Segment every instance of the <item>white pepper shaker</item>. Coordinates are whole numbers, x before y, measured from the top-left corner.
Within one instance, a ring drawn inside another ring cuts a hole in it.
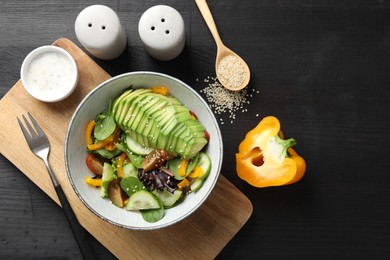
[[[170,6],[162,5],[157,5],[150,8],[144,12],[139,21],[138,29],[140,37],[143,43],[144,47],[151,56],[159,60],[166,61],[176,58],[182,51],[185,45],[185,31],[184,20],[178,11]]]
[[[77,17],[75,23],[75,33],[80,43],[95,57],[104,60],[111,60],[117,58],[125,49],[127,42],[127,38],[126,33],[120,22],[119,18],[115,11],[108,7],[103,5],[92,5],[81,11]]]

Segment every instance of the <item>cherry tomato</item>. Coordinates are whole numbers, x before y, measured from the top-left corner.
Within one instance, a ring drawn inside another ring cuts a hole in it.
[[[206,129],[204,132],[205,137],[207,141],[208,144],[210,140],[210,135],[208,131]]]
[[[160,168],[164,163],[167,160],[168,154],[165,150],[159,149],[155,149],[147,155],[144,159],[142,163],[142,167],[146,172],[149,171]]]
[[[93,154],[88,154],[87,158],[86,159],[86,164],[89,170],[95,174],[101,176],[103,171],[103,162],[97,155]]]
[[[197,120],[197,118],[196,114],[192,111],[190,111],[190,114],[193,120]]]

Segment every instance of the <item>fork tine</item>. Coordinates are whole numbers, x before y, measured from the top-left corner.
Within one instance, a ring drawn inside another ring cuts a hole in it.
[[[24,120],[25,124],[27,127],[29,131],[31,138],[34,138],[38,136],[36,132],[27,119],[23,114],[22,116]]]
[[[30,135],[26,129],[23,125],[19,118],[17,117],[18,122],[24,136],[28,143],[31,139],[31,136]]]
[[[43,131],[39,125],[29,112],[27,113],[36,130],[36,132],[37,132],[39,136],[44,136],[46,137],[45,133]]]

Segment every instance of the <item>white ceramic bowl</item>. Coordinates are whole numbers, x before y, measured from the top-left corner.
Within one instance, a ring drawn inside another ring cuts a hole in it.
[[[162,228],[173,224],[184,219],[200,207],[210,194],[217,182],[222,163],[223,151],[222,138],[218,124],[212,112],[205,101],[190,87],[181,81],[170,76],[158,73],[150,72],[133,72],[117,76],[103,83],[90,92],[79,105],[71,119],[66,135],[65,146],[65,159],[67,172],[71,185],[80,199],[94,214],[108,222],[118,226],[130,229],[146,230]],[[206,152],[210,156],[212,163],[212,167],[211,172],[201,189],[195,193],[189,194],[183,202],[177,206],[166,210],[165,215],[161,220],[155,223],[149,223],[144,220],[139,212],[135,212],[127,211],[112,204],[109,199],[102,199],[100,196],[100,190],[87,185],[84,180],[86,176],[91,176],[91,172],[87,169],[85,161],[86,156],[85,131],[87,123],[92,119],[100,112],[107,108],[110,99],[117,97],[126,88],[131,85],[136,88],[152,87],[158,85],[163,85],[168,87],[171,95],[177,98],[192,111],[196,114],[199,120],[210,134],[210,141],[206,148]]]
[[[78,71],[76,62],[70,54],[62,48],[55,46],[42,46],[35,49],[27,55],[22,64],[20,73],[23,85],[27,92],[33,97],[44,102],[57,102],[66,98],[72,94],[78,83]]]

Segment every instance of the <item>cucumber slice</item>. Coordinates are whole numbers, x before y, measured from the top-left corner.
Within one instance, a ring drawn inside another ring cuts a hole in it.
[[[165,213],[164,207],[161,201],[159,201],[160,208],[154,209],[141,210],[141,214],[143,219],[147,222],[152,223],[154,223],[162,219]]]
[[[101,193],[101,197],[103,197],[103,198],[108,196],[108,194],[107,190],[110,182],[116,178],[116,176],[114,173],[114,169],[110,163],[105,162],[103,166],[102,180]]]
[[[157,197],[150,192],[145,190],[141,190],[136,192],[130,197],[128,202],[126,206],[126,210],[136,210],[155,209],[160,208],[160,203]]]
[[[153,148],[147,147],[144,146],[138,143],[132,138],[128,135],[127,134],[125,141],[130,151],[136,154],[140,155],[144,155],[144,156],[148,154],[152,151],[153,151]]]
[[[199,152],[197,155],[190,159],[189,163],[186,170],[186,176],[191,173],[191,172],[198,163],[199,159]]]
[[[193,181],[190,186],[192,192],[196,192],[203,186],[204,180],[205,179],[196,178],[198,179],[193,180]]]
[[[209,157],[206,153],[202,152],[199,153],[199,158],[197,166],[202,168],[203,172],[203,174],[198,178],[201,180],[205,180],[208,176],[210,174],[211,168],[211,161]]]
[[[182,195],[182,191],[178,190],[175,190],[174,193],[172,193],[166,190],[162,191],[156,191],[156,190],[152,192],[159,198],[162,203],[164,207],[170,207],[174,205],[181,197]]]
[[[202,168],[203,172],[203,174],[197,178],[192,181],[190,187],[191,187],[191,191],[196,192],[202,187],[206,178],[207,178],[210,173],[211,169],[211,161],[209,157],[206,153],[202,152],[199,153],[199,158],[197,166]]]
[[[190,160],[187,167],[185,176],[180,176],[178,172],[178,169],[180,164],[181,158],[177,157],[173,159],[168,161],[169,169],[175,176],[175,179],[180,180],[184,179],[186,176],[190,174],[193,169],[197,166],[202,168],[203,172],[202,176],[202,179],[204,179],[209,175],[211,168],[211,161],[207,154],[203,152],[201,152],[191,159]]]
[[[123,165],[123,172],[124,178],[129,177],[134,177],[138,178],[138,171],[136,167],[131,163],[127,163],[124,167]]]

